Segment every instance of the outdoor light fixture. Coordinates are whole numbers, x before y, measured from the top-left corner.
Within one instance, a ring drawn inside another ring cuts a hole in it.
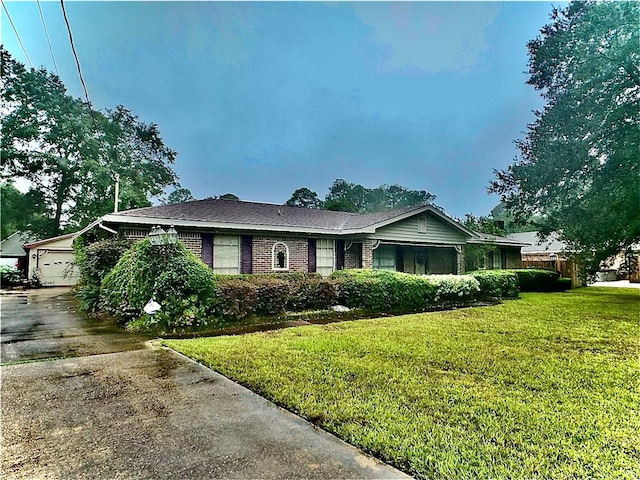
[[[172,224],[166,232],[159,226],[152,227],[151,231],[148,236],[150,243],[155,246],[160,246],[172,244],[176,243],[179,235]]]

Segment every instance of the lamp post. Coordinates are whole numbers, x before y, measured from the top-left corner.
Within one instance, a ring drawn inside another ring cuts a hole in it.
[[[166,246],[175,245],[178,239],[178,234],[173,225],[171,225],[166,231],[157,225],[152,227],[148,236],[149,240],[153,247],[155,247],[162,257],[164,268],[166,268],[167,260],[167,256],[172,252]],[[161,305],[155,301],[156,292],[154,294],[144,307],[144,312],[152,316],[161,309]]]
[[[156,226],[152,227],[151,231],[148,236],[150,243],[154,246],[158,246],[171,245],[176,243],[179,235],[172,224],[166,232],[160,226]]]

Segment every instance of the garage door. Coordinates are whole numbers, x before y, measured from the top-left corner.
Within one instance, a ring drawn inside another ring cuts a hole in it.
[[[74,257],[73,252],[62,252],[50,251],[43,253],[39,251],[40,256],[38,260],[38,273],[41,281],[44,286],[71,286],[77,283],[79,276],[79,272],[77,268],[74,264]]]

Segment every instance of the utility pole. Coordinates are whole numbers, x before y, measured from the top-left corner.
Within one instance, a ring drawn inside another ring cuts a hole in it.
[[[115,180],[115,189],[114,208],[114,213],[118,213],[119,201],[119,175],[120,174],[116,173],[114,174]]]

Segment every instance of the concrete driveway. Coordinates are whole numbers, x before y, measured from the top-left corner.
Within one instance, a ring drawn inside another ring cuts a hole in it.
[[[74,314],[71,299],[62,292],[49,290],[2,296],[1,405],[2,441],[1,478],[97,478],[101,479],[164,478],[407,478],[404,474],[370,457],[214,372],[171,351],[153,346],[145,337],[125,334],[109,324],[87,322]]]

